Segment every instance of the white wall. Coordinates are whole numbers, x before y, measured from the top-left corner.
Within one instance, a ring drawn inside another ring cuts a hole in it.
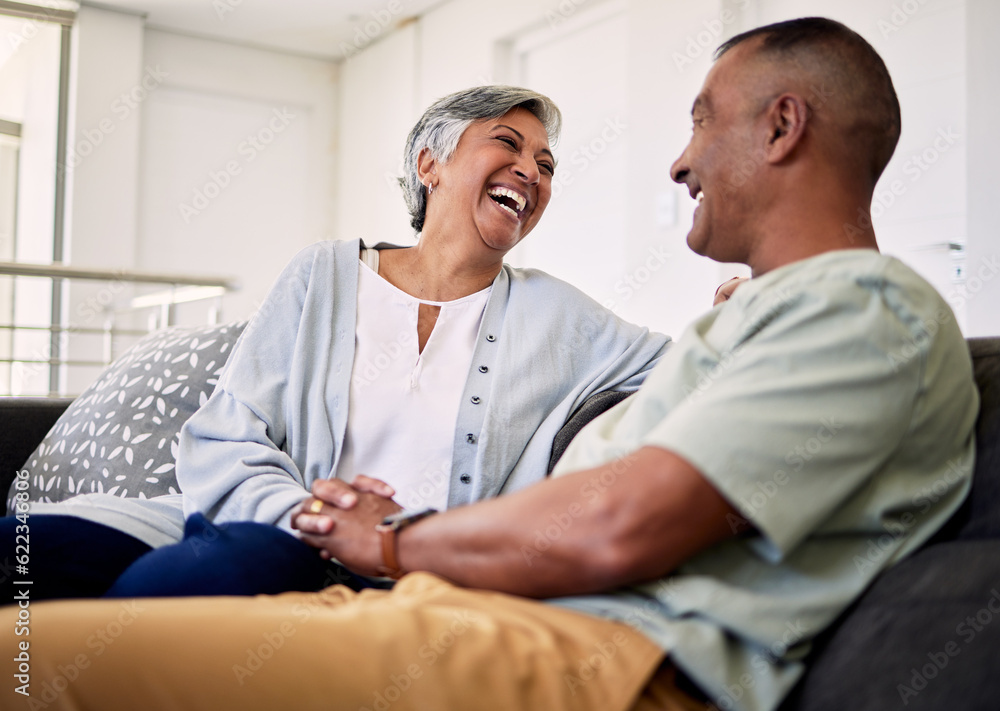
[[[342,66],[339,99],[340,111],[337,124],[338,148],[337,235],[343,239],[363,238],[369,246],[384,241],[409,245],[413,240],[401,191],[394,179],[402,173],[401,163],[406,136],[413,123],[415,84],[414,57],[417,51],[417,25],[412,24],[392,33],[346,61]]]
[[[1000,334],[1000,282],[990,270],[1000,250],[993,204],[1000,189],[997,172],[1000,95],[991,35],[1000,7],[991,0],[710,0],[509,0],[502,10],[479,0],[449,0],[417,20],[381,36],[340,65],[147,29],[142,18],[85,5],[74,30],[70,146],[74,150],[67,217],[68,256],[75,265],[237,276],[245,288],[224,303],[223,319],[247,317],[291,255],[307,243],[329,237],[410,243],[413,237],[396,183],[406,134],[427,103],[454,90],[492,81],[525,82],[549,93],[565,108],[567,123],[560,153],[563,175],[578,173],[551,205],[550,213],[510,261],[548,269],[577,284],[625,317],[675,335],[709,306],[715,285],[743,269],[691,255],[684,242],[694,203],[669,177],[669,166],[689,139],[689,108],[711,63],[711,51],[729,36],[759,24],[811,13],[840,18],[866,36],[884,56],[897,84],[905,115],[902,142],[879,188],[876,226],[884,249],[912,264],[949,297],[969,334]],[[66,301],[70,318],[85,316],[83,306],[126,298],[127,290],[76,285]],[[954,261],[943,244],[967,244],[967,254]],[[610,142],[602,132],[609,120],[622,131]],[[592,161],[582,151],[602,142],[604,150]],[[45,211],[29,215],[47,235]],[[970,282],[955,281],[954,268],[964,266]],[[180,309],[183,318],[202,319],[204,314]],[[46,259],[48,254],[24,253],[20,259]]]
[[[542,267],[577,284],[625,317],[674,334],[709,306],[716,285],[744,268],[717,264],[691,254],[684,243],[694,204],[669,178],[669,167],[690,136],[689,108],[710,66],[712,51],[726,38],[760,24],[812,14],[834,17],[862,33],[882,54],[894,78],[903,108],[903,133],[897,153],[881,181],[874,209],[882,249],[912,265],[948,297],[967,332],[1000,332],[1000,324],[983,320],[993,311],[1000,280],[991,281],[979,299],[964,298],[959,268],[1000,251],[984,197],[976,209],[975,195],[997,195],[993,155],[977,146],[978,141],[995,144],[996,92],[977,88],[997,85],[985,28],[977,46],[969,29],[995,27],[996,4],[986,0],[845,0],[711,0],[695,3],[678,0],[571,0],[507,3],[504,13],[476,0],[451,0],[352,58],[343,67],[340,179],[354,181],[340,193],[342,234],[379,232],[372,238],[403,242],[411,240],[399,191],[389,185],[385,175],[397,171],[405,133],[429,102],[451,91],[487,81],[522,81],[550,94],[567,109],[566,140],[557,152],[567,166],[593,129],[579,130],[571,124],[622,115],[627,126],[621,141],[600,160],[593,161],[579,185],[568,185],[526,243],[510,255],[512,263]],[[611,211],[587,222],[578,205]],[[608,185],[608,205],[595,207],[602,199],[594,182]],[[590,43],[593,68],[579,52],[579,43]],[[950,252],[947,244],[968,242],[970,253]],[[968,125],[974,107],[982,118]]]
[[[689,253],[683,242],[693,209],[687,196],[669,180],[670,150],[680,151],[688,132],[688,108],[709,65],[707,52],[693,67],[678,73],[665,47],[672,43],[683,47],[686,36],[719,11],[718,2],[700,3],[601,0],[517,1],[506,3],[503,12],[475,0],[452,0],[346,61],[342,71],[340,234],[345,237],[361,233],[376,241],[412,242],[400,191],[387,179],[399,173],[405,135],[430,101],[456,90],[488,82],[518,82],[527,71],[540,90],[547,91],[567,110],[564,139],[557,151],[563,162],[560,171],[580,173],[551,203],[550,213],[509,260],[516,265],[541,267],[569,280],[629,319],[675,334],[710,305],[715,285],[732,271]],[[601,137],[607,121],[627,128],[593,161],[581,153]],[[664,226],[662,204],[673,200],[677,214],[672,225]],[[600,216],[579,214],[580,205],[608,211]],[[611,204],[599,209],[601,190],[608,190]],[[590,13],[601,18],[596,25],[588,20]],[[591,57],[580,56],[589,43]]]
[[[87,5],[81,8],[73,34],[73,74],[71,87],[66,258],[73,266],[234,277],[242,288],[221,300],[221,319],[232,320],[249,317],[285,264],[305,245],[334,236],[337,64],[165,33],[145,27],[144,18]],[[104,325],[103,307],[124,308],[133,295],[159,289],[111,283],[74,283],[66,296],[66,319],[76,330],[68,337],[68,353],[75,359],[97,360],[104,356],[103,338],[84,331]],[[68,392],[79,392],[101,369],[97,366],[63,373]],[[212,302],[177,307],[178,322],[204,323]],[[147,316],[118,319],[121,326],[145,326]],[[122,338],[115,343],[118,353],[135,339]]]
[[[998,197],[1000,193],[1000,142],[997,138],[997,128],[1000,124],[1000,77],[997,72],[996,28],[1000,26],[1000,4],[992,0],[967,0],[966,17],[967,44],[966,59],[968,69],[966,87],[968,99],[967,128],[969,150],[967,162],[968,212],[968,252],[965,290],[958,294],[958,298],[964,299],[968,322],[967,334],[974,336],[992,336],[1000,334],[1000,223],[997,210]]]
[[[878,0],[835,4],[822,0],[760,0],[755,19],[764,24],[798,15],[822,14],[844,22],[864,36],[882,56],[890,70],[901,104],[903,123],[899,145],[878,186],[871,211],[881,249],[913,266],[950,300],[961,325],[966,323],[965,303],[957,297],[961,283],[955,271],[962,253],[949,250],[949,243],[965,243],[967,234],[966,177],[970,145],[965,123],[968,112],[965,53],[957,49],[966,46],[965,2],[961,0],[925,0],[901,3],[896,0]]]
[[[227,319],[246,318],[265,295],[281,268],[305,245],[334,236],[335,146],[337,67],[331,63],[146,30],[143,66],[161,78],[142,106],[141,158],[136,266],[145,270],[202,274],[232,275],[242,282],[241,290],[225,298],[223,316]]]

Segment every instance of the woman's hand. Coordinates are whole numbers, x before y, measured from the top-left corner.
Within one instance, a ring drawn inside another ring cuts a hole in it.
[[[716,290],[713,303],[713,307],[728,300],[736,289],[744,282],[749,279],[745,277],[735,277],[721,284]]]
[[[316,500],[343,510],[350,510],[357,502],[357,492],[374,494],[390,500],[396,492],[389,484],[377,479],[359,473],[350,484],[338,479],[318,480],[313,483],[311,489],[314,499],[302,503],[303,511],[319,512]]]
[[[324,559],[336,558],[347,567],[361,574],[378,575],[374,571],[382,564],[381,541],[374,527],[387,516],[403,510],[392,498],[396,491],[385,482],[359,474],[351,484],[336,479],[314,481],[311,489],[313,497],[304,501],[292,515],[292,526],[301,532],[301,540],[318,549]]]
[[[302,502],[292,513],[291,522],[292,527],[307,533],[326,534],[332,531],[333,521],[329,518],[330,508],[347,511],[353,509],[358,503],[360,494],[370,494],[389,501],[394,508],[387,515],[403,509],[390,500],[397,493],[390,485],[378,479],[358,474],[350,484],[336,478],[315,481],[310,489],[313,497]]]
[[[345,483],[334,480],[317,481],[313,486],[314,497],[301,504],[300,510],[292,519],[292,526],[299,530],[301,540],[320,550],[321,557],[327,560],[334,558],[350,570],[363,575],[377,576],[383,564],[381,535],[374,528],[386,517],[403,509],[389,498],[380,494],[353,489]],[[338,503],[329,503],[331,498]]]

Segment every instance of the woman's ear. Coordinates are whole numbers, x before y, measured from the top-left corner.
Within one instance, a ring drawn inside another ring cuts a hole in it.
[[[417,171],[420,181],[425,185],[432,181],[432,175],[436,173],[436,160],[428,147],[423,147],[418,155],[417,164]]]
[[[777,163],[782,161],[790,155],[803,137],[810,114],[808,106],[804,98],[797,94],[786,93],[774,100],[767,112],[768,139],[766,148],[767,160],[772,163]]]

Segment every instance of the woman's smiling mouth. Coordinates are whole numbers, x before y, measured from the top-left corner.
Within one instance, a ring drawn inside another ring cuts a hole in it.
[[[527,199],[519,193],[511,189],[500,186],[488,188],[487,194],[498,206],[512,215],[515,219],[520,219],[527,204]]]

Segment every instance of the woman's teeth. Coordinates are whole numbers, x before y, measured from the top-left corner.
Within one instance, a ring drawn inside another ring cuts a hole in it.
[[[518,193],[507,188],[499,187],[488,189],[487,193],[500,207],[508,211],[515,217],[519,217],[526,204],[526,199]]]

